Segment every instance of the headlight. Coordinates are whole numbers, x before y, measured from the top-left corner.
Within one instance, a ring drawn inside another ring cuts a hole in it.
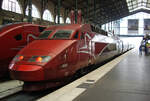
[[[27,61],[30,62],[47,62],[52,58],[49,56],[33,56]]]
[[[13,58],[13,62],[17,62],[23,60],[24,58],[25,57],[21,55],[17,55]]]

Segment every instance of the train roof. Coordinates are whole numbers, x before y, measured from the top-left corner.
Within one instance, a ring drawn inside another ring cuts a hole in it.
[[[28,26],[39,26],[39,29],[41,33],[46,27],[46,26],[34,24],[23,22],[18,22],[16,23],[12,23],[0,26],[0,37],[1,37],[7,34],[8,32],[21,27]]]
[[[103,35],[108,36],[108,32],[105,31],[91,24],[61,24],[57,25],[53,25],[47,28],[46,30],[52,30],[61,29],[65,29],[70,30],[68,29],[73,30],[81,29],[81,31],[85,32],[83,31],[92,32],[97,32],[95,33]]]
[[[47,28],[47,30],[52,29],[70,29],[75,30],[80,28],[84,25],[82,24],[61,24],[57,25],[53,25]]]

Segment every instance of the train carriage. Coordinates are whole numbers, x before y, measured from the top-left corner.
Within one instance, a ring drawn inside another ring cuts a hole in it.
[[[15,24],[10,24],[4,25],[0,27],[0,47],[1,45],[0,54],[0,78],[7,76],[8,76],[9,72],[8,71],[8,66],[11,61],[15,55],[16,55],[19,50],[20,50],[26,45],[30,42],[37,38],[40,33],[41,32],[47,27],[39,25],[27,23],[13,23]]]
[[[27,90],[37,90],[46,89],[52,87],[53,87],[64,84],[64,81],[75,74],[76,72],[85,67],[92,64],[96,64],[102,62],[119,54],[123,52],[122,45],[124,44],[120,44],[120,39],[113,35],[109,36],[105,33],[106,34],[95,32],[93,32],[93,28],[88,24],[73,24],[69,25],[60,25],[52,26],[46,29],[40,35],[38,40],[35,40],[28,45],[20,51],[12,61],[9,67],[11,77],[14,79],[21,80],[25,82],[24,85],[24,89]]]

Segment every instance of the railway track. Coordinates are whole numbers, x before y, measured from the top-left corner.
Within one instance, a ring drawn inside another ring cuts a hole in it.
[[[58,87],[56,88],[50,89],[43,91],[31,92],[27,92],[23,91],[22,87],[23,83],[19,81],[13,80],[12,81],[8,81],[6,82],[0,83],[0,101],[34,101],[39,98],[44,96],[56,90],[57,89],[58,89]]]
[[[1,101],[34,101],[39,98],[44,96],[52,92],[54,90],[48,90],[46,91],[32,92],[19,91],[19,92],[4,98],[0,100]]]

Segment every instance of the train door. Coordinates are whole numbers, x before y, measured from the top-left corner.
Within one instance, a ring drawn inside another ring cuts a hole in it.
[[[91,61],[93,60],[91,60],[93,56],[92,53],[92,40],[91,42],[92,38],[91,36],[87,31],[85,34],[85,42],[87,46],[88,55],[87,60],[88,63],[86,64],[91,64]]]
[[[120,41],[121,53],[123,52],[123,41],[121,39]]]
[[[78,51],[78,47],[80,42],[77,41],[77,43],[73,44],[71,48],[70,49],[69,53],[68,62],[69,60],[71,64],[72,63],[74,65],[76,65],[78,61],[78,57],[79,57],[77,53],[76,52]],[[74,34],[72,38],[74,40],[79,40],[79,31],[77,30]]]
[[[122,47],[121,42],[122,41],[118,40],[116,41],[117,53],[118,54],[120,54],[122,50]]]
[[[79,44],[78,48],[79,46],[78,50],[79,56],[79,60],[81,67],[83,67],[87,65],[89,61],[91,52],[91,50],[89,46],[90,44],[89,45],[90,41],[90,37],[88,33],[89,32],[81,32],[80,35],[80,39]]]

